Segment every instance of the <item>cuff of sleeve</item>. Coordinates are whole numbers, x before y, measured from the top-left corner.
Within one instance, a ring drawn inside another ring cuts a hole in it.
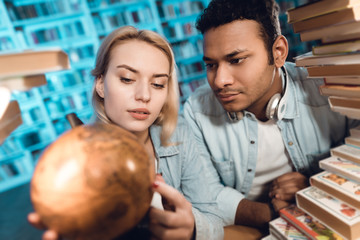
[[[219,194],[217,198],[217,203],[219,207],[220,213],[224,222],[225,227],[226,226],[235,224],[235,218],[237,209],[239,202],[245,197],[241,193],[234,189],[229,187],[225,187]]]
[[[212,227],[209,223],[209,219],[208,219],[196,209],[192,207],[192,211],[195,219],[195,239],[198,240],[220,240],[224,238],[224,231],[222,226],[220,226],[221,222],[215,225],[217,226],[212,225]]]

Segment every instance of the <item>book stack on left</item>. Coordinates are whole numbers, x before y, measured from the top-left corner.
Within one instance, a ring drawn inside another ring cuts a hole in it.
[[[13,53],[0,54],[0,145],[2,145],[7,138],[16,128],[22,124],[22,116],[21,107],[17,101],[12,99],[12,93],[16,91],[26,91],[32,88],[46,84],[47,82],[45,75],[46,72],[51,72],[70,68],[70,63],[67,54],[59,48],[43,50],[15,52]],[[33,163],[29,154],[25,153],[24,158],[19,159],[17,158],[14,159],[0,160],[0,174],[1,190],[7,189],[25,183],[32,177],[33,171]]]
[[[11,91],[15,90],[20,91],[26,91],[33,87],[36,87],[47,83],[44,73],[52,71],[56,71],[70,68],[70,65],[68,57],[66,53],[60,49],[55,49],[32,51],[27,51],[3,54],[0,55],[0,145],[4,141],[6,137],[22,123],[21,113],[18,102],[14,100],[11,102]]]
[[[299,56],[295,58],[296,65],[307,68],[309,74],[309,78],[316,78],[321,77],[325,79],[325,84],[319,88],[322,95],[329,96],[329,102],[333,111],[339,112],[352,118],[360,118],[360,0],[322,0],[311,3],[288,10],[288,22],[292,25],[294,32],[299,33],[302,41],[306,41],[319,40],[319,46],[314,46],[311,52]]]

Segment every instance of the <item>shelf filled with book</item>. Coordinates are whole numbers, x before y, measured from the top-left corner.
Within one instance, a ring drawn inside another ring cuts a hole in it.
[[[168,39],[174,50],[179,72],[179,85],[182,104],[196,88],[206,83],[206,73],[202,58],[202,36],[196,30],[194,25],[197,16],[208,4],[209,0],[172,1],[168,0],[74,0],[70,1],[54,0],[0,0],[0,52],[40,49],[60,48],[68,55],[72,69],[47,73],[43,76],[36,76],[38,85],[46,78],[46,84],[32,88],[13,91],[12,99],[19,101],[23,122],[0,146],[0,162],[22,161],[26,157],[34,165],[44,148],[62,133],[71,128],[65,116],[73,111],[85,123],[91,121],[93,114],[90,98],[93,79],[90,72],[94,65],[95,56],[100,43],[105,36],[116,28],[125,25],[132,25],[140,29],[154,30]],[[0,187],[4,183],[0,180]]]
[[[8,51],[12,51],[21,47],[18,42],[16,36],[16,34],[11,24],[10,19],[7,13],[7,10],[5,6],[3,1],[1,1],[0,4],[0,52],[3,53]]]
[[[102,1],[94,1],[88,0],[87,3],[90,9],[91,15],[97,32],[100,37],[103,37],[119,26],[127,25],[131,25],[141,29],[146,29],[150,30],[159,31],[159,26],[157,25],[155,20],[157,16],[154,17],[154,13],[152,9],[152,1],[120,1],[122,2],[106,0]]]

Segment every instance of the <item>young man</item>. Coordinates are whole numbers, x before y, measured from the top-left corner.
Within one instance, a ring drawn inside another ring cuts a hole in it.
[[[207,69],[207,76],[210,87],[206,86],[198,89],[188,100],[184,107],[184,114],[196,134],[197,139],[208,152],[224,184],[238,190],[240,200],[235,219],[228,219],[227,224],[240,224],[258,227],[264,227],[268,221],[275,217],[278,210],[294,202],[295,192],[308,186],[308,177],[319,170],[318,161],[328,156],[330,148],[340,144],[348,133],[349,128],[357,126],[360,121],[352,121],[330,110],[326,97],[320,95],[318,88],[323,83],[323,79],[306,79],[307,73],[305,69],[295,67],[293,63],[285,63],[288,52],[287,39],[281,34],[278,17],[279,7],[273,0],[213,0],[198,19],[197,28],[202,32],[204,39],[204,59]]]

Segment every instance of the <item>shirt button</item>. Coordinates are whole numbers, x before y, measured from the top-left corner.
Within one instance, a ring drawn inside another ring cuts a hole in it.
[[[251,139],[250,143],[253,144],[256,142],[252,140]]]
[[[246,117],[251,118],[251,114],[247,113],[246,116]]]
[[[291,142],[290,140],[288,143],[289,146],[292,146],[293,144],[292,140]]]
[[[248,172],[251,172],[252,170],[253,169],[248,169]]]
[[[244,195],[246,193],[244,192],[240,192]]]

